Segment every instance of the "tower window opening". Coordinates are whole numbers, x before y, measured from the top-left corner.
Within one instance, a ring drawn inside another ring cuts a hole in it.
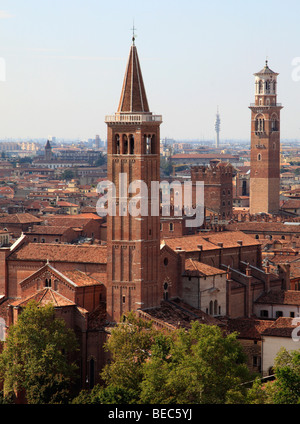
[[[146,136],[146,154],[151,154],[151,138],[150,136]]]
[[[115,149],[114,153],[116,154],[120,154],[120,139],[119,135],[116,135],[115,140]]]
[[[128,140],[126,136],[124,136],[123,139],[123,154],[128,154]]]
[[[155,144],[155,137],[154,134],[151,138],[151,154],[155,154],[156,153]]]
[[[261,161],[262,159],[262,158],[261,154],[258,154],[258,161]]]
[[[256,118],[255,125],[255,131],[258,132],[264,132],[265,125],[264,123],[264,119],[262,118],[258,118],[257,120]]]
[[[49,278],[48,280],[48,277],[45,281],[45,287],[51,287],[51,279]]]
[[[132,134],[130,137],[130,149],[129,153],[133,155],[134,153],[134,137]]]

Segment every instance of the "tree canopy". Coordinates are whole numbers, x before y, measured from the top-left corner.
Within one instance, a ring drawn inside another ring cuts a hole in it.
[[[115,403],[166,404],[187,403],[191,404],[226,403],[239,403],[245,400],[246,388],[240,383],[251,380],[250,374],[246,365],[246,360],[236,334],[224,335],[219,327],[202,324],[194,322],[189,330],[182,329],[171,332],[162,332],[154,329],[151,323],[138,318],[134,314],[130,313],[124,322],[120,323],[112,332],[106,346],[112,358],[111,363],[106,365],[101,376],[105,382],[105,386],[96,386],[90,394],[86,392],[81,395],[81,402],[86,403]]]
[[[55,318],[54,306],[50,305],[41,307],[32,300],[23,310],[19,316],[17,323],[10,327],[4,349],[0,356],[0,378],[4,383],[4,395],[8,397],[17,393],[25,393],[27,402],[31,404],[65,403],[69,401],[72,385],[76,378],[77,365],[71,361],[71,355],[77,351],[77,342],[74,332],[67,328],[63,320]]]

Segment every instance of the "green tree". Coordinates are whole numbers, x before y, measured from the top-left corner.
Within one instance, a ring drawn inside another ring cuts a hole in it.
[[[119,325],[113,329],[110,337],[105,347],[107,351],[109,351],[112,358],[112,362],[105,366],[101,376],[108,387],[109,386],[118,387],[118,389],[122,389],[130,390],[133,396],[139,398],[140,386],[143,376],[143,371],[142,364],[149,358],[149,354],[153,341],[154,336],[156,332],[152,327],[152,323],[138,318],[133,313],[129,313]]]
[[[174,338],[165,339],[163,349],[153,349],[152,359],[144,364],[144,378],[142,384],[141,403],[194,403],[199,404],[243,402],[247,391],[240,383],[249,380],[250,374],[246,364],[246,359],[236,334],[223,335],[219,327],[205,325],[195,321],[189,331],[179,330]]]
[[[75,175],[74,171],[70,170],[72,169],[67,169],[62,172],[62,179],[65,180],[71,180],[73,179]]]
[[[269,396],[272,396],[272,403],[277,404],[296,404],[300,403],[300,350],[297,350],[288,352],[285,348],[281,348],[275,359],[274,367],[275,381],[267,387]]]
[[[4,383],[4,390],[5,396],[21,392],[25,392],[27,403],[34,404],[68,403],[73,385],[77,375],[77,365],[71,361],[71,356],[77,352],[77,342],[74,332],[67,328],[63,320],[55,318],[54,306],[50,305],[42,307],[32,300],[23,310],[19,316],[16,324],[10,327],[4,350],[0,355],[0,378]]]

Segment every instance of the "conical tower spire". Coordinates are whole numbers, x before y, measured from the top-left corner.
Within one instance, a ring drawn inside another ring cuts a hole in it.
[[[133,36],[128,60],[125,73],[121,95],[117,113],[150,113],[145,89],[143,79],[136,47],[134,42],[136,38]]]

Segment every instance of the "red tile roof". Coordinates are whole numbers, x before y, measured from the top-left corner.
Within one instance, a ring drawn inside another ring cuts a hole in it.
[[[35,216],[28,213],[19,213],[15,214],[11,214],[3,217],[0,217],[0,224],[13,223],[21,223],[19,224],[28,223],[36,223],[41,222],[43,221],[39,218],[38,218]]]
[[[227,324],[227,328],[230,333],[234,332],[238,332],[238,338],[260,340],[263,332],[272,325],[273,325],[273,321],[267,320],[263,320],[252,318],[236,318],[232,319],[228,319]]]
[[[226,271],[216,268],[198,261],[188,258],[185,262],[185,270],[187,274],[193,274],[203,276],[209,276],[222,274],[226,274]]]
[[[43,243],[26,243],[9,256],[9,260],[18,260],[41,261],[60,262],[83,263],[92,263],[103,264],[107,263],[107,247],[104,245],[77,245],[65,244]]]
[[[56,307],[69,306],[75,306],[75,303],[66,298],[60,294],[56,292],[50,288],[46,288],[24,299],[18,300],[15,301],[11,303],[12,306],[17,307],[21,306],[22,307],[26,305],[29,301],[34,300],[39,304],[43,306],[44,305],[51,303]]]
[[[204,236],[198,235],[184,236],[176,238],[172,238],[163,240],[162,242],[169,246],[171,249],[175,250],[180,247],[182,251],[183,250],[188,252],[195,251],[199,251],[199,245],[201,245],[203,250],[217,250],[222,248],[217,243],[223,243],[223,248],[238,247],[240,240],[244,246],[260,245],[261,243],[257,240],[250,236],[242,232],[238,231],[224,231],[226,232],[213,233],[209,233]]]
[[[299,320],[295,319],[296,318],[284,317],[279,317],[271,326],[263,331],[262,335],[265,337],[266,336],[281,337],[286,337],[290,338],[292,335],[292,331],[297,327],[300,325]],[[296,343],[295,342],[295,351],[298,347]]]
[[[255,303],[262,304],[268,304],[289,305],[299,305],[300,307],[300,291],[288,290],[271,290],[270,292],[263,294],[257,299],[256,299]]]

